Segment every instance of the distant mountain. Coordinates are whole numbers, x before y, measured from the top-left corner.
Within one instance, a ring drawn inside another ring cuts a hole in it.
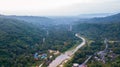
[[[81,23],[107,23],[116,22],[120,22],[120,13],[117,14],[105,17],[98,17],[90,19],[86,19],[82,20],[81,19],[78,21],[76,22]]]
[[[74,22],[78,20],[80,18],[76,17],[68,17],[70,16],[64,17],[65,16],[57,17],[53,16],[55,17],[47,17],[33,16],[7,16],[7,17],[16,19],[21,20],[34,24],[38,26],[41,25],[49,26],[52,25],[65,24],[72,24],[72,22]]]
[[[109,16],[114,14],[111,13],[98,13],[94,14],[81,14],[77,17],[82,18],[89,18],[100,17],[104,17]]]
[[[78,21],[79,22],[93,22],[91,23],[95,22],[99,22],[97,21],[101,22],[105,21],[104,22],[109,20],[110,19],[106,17],[106,16],[110,17],[108,16],[112,14],[106,13],[102,13],[100,14],[82,14],[78,16],[65,16],[67,17],[63,16],[54,16],[48,17],[34,16],[20,16],[10,15],[12,16],[1,15],[1,17],[11,18],[20,20],[25,21],[29,23],[31,23],[38,26],[43,25],[47,26],[59,24],[75,24],[73,23]],[[114,21],[113,19],[112,21]]]
[[[119,40],[120,38],[120,13],[117,14],[105,17],[98,18],[94,18],[85,20],[81,20],[77,22],[76,27],[75,25],[74,30],[76,30],[78,33],[78,31],[82,34],[86,36],[88,36],[94,38],[94,37],[99,39],[103,39],[106,38]]]
[[[53,20],[49,18],[45,17],[33,16],[16,16],[12,15],[14,16],[4,16],[4,17],[16,19],[28,22],[29,23],[31,23],[37,25],[37,26],[42,25],[52,25],[53,24]]]
[[[70,16],[72,17],[67,16],[65,17],[66,16],[63,16],[59,17],[51,17],[49,18],[53,19],[55,24],[73,24],[73,22],[75,22],[79,20],[79,17],[74,17]]]
[[[100,18],[96,18],[90,19],[93,21],[102,22],[106,23],[104,22],[120,22],[120,13],[117,14],[105,17]]]

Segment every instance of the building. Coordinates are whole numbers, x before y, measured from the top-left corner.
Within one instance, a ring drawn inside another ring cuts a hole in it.
[[[72,67],[79,67],[79,64],[78,63],[74,63]]]

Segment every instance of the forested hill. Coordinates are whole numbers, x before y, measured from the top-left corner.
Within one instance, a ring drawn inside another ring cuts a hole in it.
[[[7,17],[1,16],[0,19],[0,67],[18,67],[29,67],[36,64],[41,64],[34,60],[33,54],[37,52],[40,54],[43,53],[48,53],[46,52],[50,49],[53,50],[57,50],[61,52],[63,52],[74,46],[78,38],[73,35],[75,34],[68,29],[69,25],[65,26],[67,25],[50,26],[46,27],[39,25],[39,27],[35,25],[21,20],[17,20],[13,18],[12,19]],[[43,44],[43,38],[45,42]],[[41,60],[38,61],[41,62]]]
[[[33,54],[37,52],[40,54],[44,53],[48,53],[49,48],[50,49],[53,50],[57,50],[61,52],[63,52],[74,46],[79,39],[74,36],[75,33],[79,33],[85,37],[90,38],[94,40],[100,40],[106,38],[118,41],[120,38],[120,18],[119,20],[120,14],[115,14],[117,15],[114,15],[102,18],[95,18],[87,20],[84,23],[80,21],[77,21],[77,25],[75,22],[72,22],[76,24],[71,25],[73,27],[70,27],[70,25],[61,24],[62,25],[55,25],[47,24],[50,26],[46,26],[39,24],[40,20],[34,24],[30,22],[29,23],[29,19],[31,22],[32,18],[23,18],[24,20],[22,20],[11,17],[7,17],[3,15],[0,16],[0,66],[7,67],[8,65],[11,67],[28,67],[34,64],[41,64],[34,60],[33,55]],[[50,22],[47,18],[46,21],[44,18],[45,22],[45,25],[47,21],[47,23],[51,23],[51,19]],[[34,17],[33,19],[35,20],[40,18]],[[25,19],[26,20],[28,20],[26,23]],[[41,60],[38,61],[41,62]],[[45,42],[42,41],[44,40]],[[88,23],[85,23],[86,22]]]
[[[24,35],[24,37],[28,37],[28,41],[31,40],[30,36],[34,36],[35,38],[35,35],[39,35],[41,38],[42,34],[41,32],[43,32],[43,30],[37,28],[33,26],[33,25],[26,22],[20,21],[15,19],[1,18],[0,19],[0,33],[1,37],[7,38],[5,37],[9,38],[13,38],[11,39],[10,40],[14,40],[14,37],[15,38],[19,37],[17,38],[21,39],[19,38]],[[4,41],[10,41],[8,40],[6,40]],[[0,38],[0,39],[4,39],[2,38]],[[15,40],[18,40],[16,38]],[[4,42],[3,40],[2,42]]]
[[[120,32],[120,13],[115,15],[114,15],[102,18],[95,18],[88,20],[85,21],[87,22],[82,22],[81,24],[81,21],[78,21],[74,28],[74,29],[77,33],[78,31],[82,34],[86,36],[92,37],[92,39],[96,38],[99,39],[110,38],[108,39],[119,40],[120,38],[120,34],[119,36]]]
[[[120,23],[116,23],[104,24],[97,24],[85,23],[81,23],[83,24],[76,25],[75,30],[77,33],[79,30],[79,33],[83,34],[83,35],[91,38],[94,39],[94,38],[101,39],[107,38],[115,40],[119,40],[120,38],[120,34],[119,36],[120,32]]]
[[[81,36],[83,36],[87,38],[87,44],[83,47],[77,51],[73,57],[75,59],[71,59],[70,62],[69,60],[65,67],[70,67],[75,63],[81,64],[79,65],[81,66],[87,61],[85,60],[89,57],[87,56],[92,56],[92,58],[86,63],[85,64],[86,66],[91,67],[120,67],[120,61],[119,63],[120,57],[120,41],[119,43],[120,39],[120,14],[116,14],[116,15],[109,16],[107,17],[99,18],[95,18],[88,20],[87,19],[85,24],[85,22],[78,21],[78,23],[73,27],[75,32],[79,32]],[[102,50],[105,48],[105,44],[109,45],[107,47],[107,51]],[[107,39],[108,40],[106,44],[104,39]],[[114,55],[114,57],[111,57],[110,59],[110,55]],[[104,60],[103,58],[104,56]],[[101,54],[98,54],[99,53]]]
[[[120,22],[120,13],[117,14],[105,17],[97,17],[90,19],[80,20],[76,22],[78,23],[111,23]]]
[[[11,65],[13,65],[17,60],[15,59],[21,57],[19,56],[25,54],[29,54],[29,49],[32,49],[30,48],[35,47],[34,44],[36,43],[40,43],[41,40],[43,36],[42,34],[44,34],[44,31],[41,30],[37,28],[34,28],[33,25],[27,23],[22,21],[19,21],[14,19],[2,18],[1,16],[0,21],[0,66],[2,65],[9,65],[11,67]],[[6,67],[8,66],[4,66]],[[33,51],[34,53],[34,50]]]
[[[101,18],[97,18],[91,19],[96,22],[97,21],[98,22],[105,23],[116,22],[120,22],[120,13],[118,14],[117,14],[105,17]],[[93,23],[94,23],[94,22],[93,21]]]

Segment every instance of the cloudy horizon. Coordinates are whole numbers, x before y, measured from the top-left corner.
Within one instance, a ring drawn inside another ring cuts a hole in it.
[[[103,13],[119,13],[120,11],[120,0],[100,0],[102,1],[98,0],[0,0],[0,14],[11,15],[26,15],[41,16],[72,16],[82,14],[88,14]]]

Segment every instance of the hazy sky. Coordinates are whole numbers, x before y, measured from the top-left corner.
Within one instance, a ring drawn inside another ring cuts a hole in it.
[[[52,15],[57,16],[61,15],[59,16],[65,15],[63,16],[70,15],[75,15],[84,14],[99,13],[119,13],[120,11],[120,0],[0,0],[0,12],[1,14],[14,15],[46,15],[44,16],[50,15],[48,16]]]

